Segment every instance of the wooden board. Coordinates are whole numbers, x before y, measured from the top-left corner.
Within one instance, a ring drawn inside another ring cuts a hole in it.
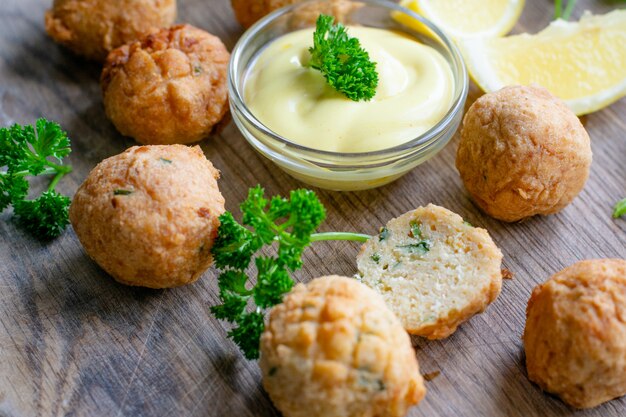
[[[208,307],[216,302],[215,270],[209,270],[199,282],[183,288],[161,291],[130,288],[117,284],[86,257],[72,229],[50,244],[41,244],[19,231],[6,213],[0,216],[0,416],[278,416],[262,388],[257,363],[244,360],[226,336],[226,327],[211,317]],[[473,224],[487,228],[505,254],[505,266],[515,273],[515,278],[504,283],[502,294],[486,313],[473,318],[451,337],[442,341],[413,340],[423,373],[442,372],[428,384],[427,398],[409,413],[413,416],[563,416],[575,413],[556,398],[544,394],[526,379],[521,338],[526,302],[533,287],[558,270],[584,258],[626,257],[626,220],[612,220],[611,206],[626,195],[626,99],[606,109],[583,119],[592,139],[594,159],[590,180],[579,198],[560,214],[510,225],[486,217],[471,203],[454,167],[456,140],[439,155],[395,183],[380,189],[355,193],[319,192],[329,212],[323,229],[373,233],[386,221],[419,205],[436,202],[460,214]],[[76,170],[60,186],[70,196],[97,162],[134,144],[132,140],[120,136],[104,116],[98,82],[100,66],[82,60],[54,44],[43,32],[43,15],[51,0],[2,0],[0,4],[0,124],[29,123],[41,115],[61,123],[70,133],[74,146],[70,161]],[[221,135],[201,144],[207,155],[222,172],[221,186],[229,210],[235,210],[251,186],[260,183],[273,195],[302,186],[253,151],[232,123]],[[179,0],[179,21],[189,22],[220,36],[231,49],[242,31],[235,21],[228,0]],[[306,253],[306,267],[296,276],[303,281],[329,273],[353,275],[358,247],[350,243],[319,243]],[[551,20],[552,1],[528,0],[518,31],[537,31]],[[576,416],[626,416],[626,397]],[[576,17],[586,8],[605,13],[617,2],[579,1]],[[471,100],[479,95],[474,87]]]

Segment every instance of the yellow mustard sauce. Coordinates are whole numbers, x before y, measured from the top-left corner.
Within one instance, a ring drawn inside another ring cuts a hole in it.
[[[313,29],[305,29],[282,36],[268,45],[254,62],[247,75],[244,90],[245,102],[257,119],[271,130],[290,141],[313,149],[346,153],[375,151],[390,148],[412,140],[437,124],[449,110],[453,100],[454,80],[449,64],[439,52],[402,34],[382,29],[359,27],[348,27],[349,36],[358,38],[377,66],[379,81],[376,94],[371,101],[354,102],[329,86],[320,72],[306,66],[310,56],[308,49],[313,43]]]

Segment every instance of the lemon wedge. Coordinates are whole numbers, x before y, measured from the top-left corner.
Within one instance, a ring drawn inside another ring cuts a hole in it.
[[[400,4],[405,7],[427,18],[440,28],[448,35],[455,39],[503,36],[510,31],[517,21],[523,9],[525,0],[402,0]],[[424,26],[417,21],[405,15],[398,14],[394,17],[401,22],[422,32],[426,31]]]
[[[590,113],[608,105],[626,95],[626,10],[617,10],[604,15],[585,14],[579,22],[554,21],[546,29],[535,35],[524,34],[502,38],[465,40],[458,42],[471,76],[481,89],[487,92],[495,91],[507,85],[528,85],[534,83],[541,85],[563,100],[578,115]]]

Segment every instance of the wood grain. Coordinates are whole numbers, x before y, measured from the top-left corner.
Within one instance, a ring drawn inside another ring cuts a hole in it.
[[[279,416],[261,387],[257,363],[244,360],[226,336],[227,327],[212,318],[207,308],[216,302],[215,271],[209,270],[199,282],[183,288],[161,291],[128,288],[117,284],[85,256],[72,230],[46,246],[19,231],[6,213],[0,216],[0,416]],[[411,411],[411,416],[626,416],[626,397],[595,409],[576,413],[557,399],[543,393],[526,379],[521,339],[526,302],[533,287],[558,270],[584,258],[626,257],[626,220],[610,218],[611,206],[626,193],[626,99],[608,108],[583,119],[592,139],[594,158],[590,181],[575,202],[558,215],[507,225],[482,215],[469,199],[454,168],[455,141],[433,159],[391,185],[367,192],[347,193],[319,192],[328,210],[328,220],[322,229],[373,232],[390,218],[432,201],[460,214],[472,223],[488,229],[505,254],[505,266],[515,273],[514,279],[505,281],[502,294],[486,313],[474,318],[443,342],[413,339],[423,373],[442,372],[428,384],[427,399]],[[134,144],[130,139],[121,137],[104,116],[98,83],[99,65],[81,60],[53,43],[43,32],[43,14],[50,0],[2,0],[0,4],[0,124],[29,123],[41,115],[61,123],[69,132],[74,144],[70,162],[76,170],[61,184],[61,191],[72,195],[89,171],[101,160]],[[221,186],[229,210],[235,210],[250,186],[260,183],[271,193],[285,193],[301,185],[255,153],[232,124],[219,135],[201,144],[207,155],[222,172]],[[179,21],[189,22],[220,36],[231,49],[242,31],[235,21],[228,0],[179,0]],[[306,267],[296,276],[303,281],[329,273],[353,275],[357,245],[346,243],[320,243],[306,253]],[[517,30],[537,31],[551,21],[551,0],[529,0]],[[604,13],[618,3],[579,1],[576,17],[586,8]],[[479,95],[474,87],[471,100]]]

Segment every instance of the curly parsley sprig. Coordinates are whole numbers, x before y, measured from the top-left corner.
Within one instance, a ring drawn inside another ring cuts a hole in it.
[[[17,124],[7,128],[0,128],[0,213],[12,205],[19,225],[36,237],[43,240],[51,239],[60,235],[69,222],[68,215],[70,199],[56,192],[55,188],[62,177],[72,171],[71,166],[63,165],[61,160],[70,154],[70,142],[66,134],[59,125],[42,118],[37,120],[35,126],[21,126]],[[29,186],[26,176],[55,175],[47,188],[38,198],[31,200],[27,199]]]
[[[311,242],[326,240],[353,240],[363,242],[369,239],[368,235],[349,233],[314,233],[326,216],[324,207],[313,191],[303,189],[292,191],[289,199],[276,196],[269,200],[265,199],[263,187],[257,186],[249,191],[248,199],[239,206],[243,215],[242,224],[238,223],[229,211],[220,216],[221,223],[212,251],[216,266],[223,271],[218,278],[219,295],[222,304],[210,308],[216,318],[228,321],[236,325],[228,334],[239,346],[247,359],[258,359],[260,336],[264,329],[264,316],[265,310],[281,302],[284,294],[292,289],[294,282],[290,274],[302,267],[302,253]],[[256,255],[263,247],[278,244],[275,256]],[[256,281],[253,285],[246,271],[254,258],[257,274]]]
[[[318,17],[314,37],[314,46],[309,49],[311,56],[308,66],[320,71],[326,79],[329,85],[349,98],[354,101],[364,100],[369,101],[374,97],[378,83],[378,74],[376,70],[376,63],[371,60],[368,53],[362,48],[358,39],[349,37],[345,26],[340,23],[334,24],[334,17],[322,14]]]

